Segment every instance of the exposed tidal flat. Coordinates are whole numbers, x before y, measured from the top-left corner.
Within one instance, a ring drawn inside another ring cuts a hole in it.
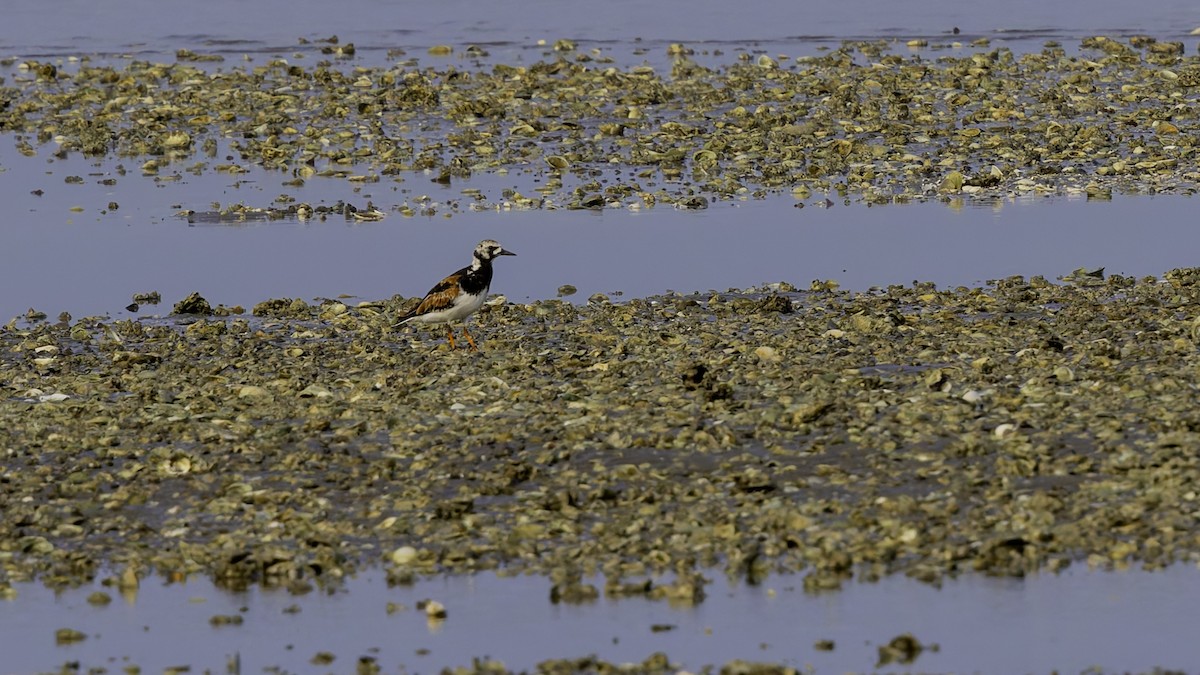
[[[287,193],[316,177],[337,177],[363,186],[428,171],[439,185],[463,180],[478,172],[514,172],[535,178],[535,186],[493,194],[468,189],[454,208],[706,207],[711,200],[789,192],[801,199],[827,192],[875,204],[966,195],[991,201],[1015,194],[1192,193],[1197,175],[1195,140],[1200,57],[1186,54],[1185,43],[1140,35],[1120,40],[1097,35],[1070,49],[1049,41],[1041,51],[1019,54],[978,37],[973,43],[854,41],[815,56],[789,57],[745,50],[697,50],[677,42],[666,47],[667,65],[619,67],[600,49],[580,50],[572,40],[556,40],[535,63],[489,63],[486,48],[439,45],[417,58],[398,48],[387,66],[355,65],[355,48],[331,37],[314,63],[277,57],[263,63],[225,64],[225,57],[180,49],[174,63],[86,58],[58,62],[4,59],[0,132],[14,135],[20,153],[129,158],[123,169],[167,182],[210,170],[236,176],[252,166],[280,172],[284,192],[271,204],[218,205],[222,216],[237,220],[263,213],[307,217],[315,210]],[[354,206],[355,216],[423,213],[430,208],[415,194],[404,202]]]
[[[205,574],[232,586],[334,578],[373,563],[387,566],[397,581],[441,571],[530,570],[555,576],[564,597],[601,592],[700,599],[709,567],[755,580],[777,571],[806,571],[805,588],[831,590],[850,578],[904,573],[932,582],[967,571],[1015,576],[1071,564],[1160,566],[1196,557],[1195,367],[1200,273],[1180,269],[1159,280],[1081,275],[1066,285],[1013,277],[986,288],[939,290],[919,285],[859,293],[781,286],[756,293],[654,297],[615,304],[597,296],[581,307],[559,300],[492,304],[477,317],[482,352],[450,351],[437,331],[396,333],[390,326],[400,300],[356,306],[283,300],[261,303],[252,314],[133,321],[13,322],[3,329],[5,517],[0,532],[7,574],[67,585],[87,579],[106,561],[167,575]],[[580,576],[603,572],[611,581],[605,590],[579,585]],[[670,585],[643,583],[646,574],[674,572]]]
[[[163,317],[121,319],[28,313],[0,328],[0,508],[0,587],[10,596],[27,579],[66,589],[107,575],[118,589],[136,589],[142,580],[205,577],[224,589],[282,588],[300,595],[375,568],[400,587],[437,574],[530,572],[550,579],[549,601],[573,605],[612,597],[702,605],[719,574],[752,585],[793,572],[802,591],[835,591],[850,582],[903,574],[935,586],[966,573],[1014,579],[1076,566],[1155,569],[1200,561],[1196,521],[1197,340],[1200,336],[1200,271],[1185,268],[1137,278],[1088,269],[1056,281],[1030,275],[947,289],[927,282],[853,290],[797,279],[739,291],[565,300],[497,298],[473,320],[482,352],[450,351],[439,330],[392,329],[411,297],[375,301],[272,299],[241,309],[187,297]],[[281,193],[260,203],[193,201],[168,210],[199,223],[342,218],[363,222],[510,210],[697,210],[742,199],[794,199],[797,206],[925,201],[955,203],[1194,192],[1200,61],[1181,43],[1136,35],[1018,54],[987,44],[849,42],[818,57],[698,51],[680,42],[666,49],[667,68],[616,65],[567,39],[550,43],[537,63],[491,63],[484,47],[450,46],[394,56],[387,67],[358,65],[346,44],[328,40],[324,62],[239,65],[185,49],[174,63],[8,60],[0,87],[0,129],[22,154],[64,162],[82,155],[106,166],[99,181],[174,184],[205,174],[278,176]],[[508,175],[523,185],[432,201],[422,192],[483,176]],[[362,199],[312,206],[304,198],[317,180],[345,181]],[[121,196],[80,210],[117,212]],[[667,658],[649,657],[642,671],[668,671]],[[601,668],[582,660],[563,669]]]
[[[548,585],[503,605],[587,605],[621,599],[701,608],[726,584],[843,593],[847,584],[904,575],[937,587],[962,577],[1039,578],[1071,567],[1160,569],[1200,562],[1196,527],[1195,389],[1200,271],[1175,269],[1160,280],[1077,274],[1060,283],[1012,277],[983,288],[936,289],[926,284],[849,293],[825,284],[801,291],[788,284],[709,295],[667,295],[616,303],[597,295],[581,306],[555,299],[518,305],[498,298],[476,316],[481,352],[448,349],[440,330],[395,332],[391,321],[411,299],[354,305],[266,300],[247,313],[190,298],[166,318],[133,320],[13,320],[0,331],[5,382],[0,558],[5,594],[19,608],[24,579],[67,590],[101,580],[134,603],[141,587],[202,577],[229,591],[279,588],[302,599],[316,588],[332,593],[361,573],[383,573],[371,586],[405,587],[437,574],[487,573],[543,575]],[[626,665],[585,658],[557,661],[525,654],[544,671],[674,672],[667,654]],[[894,621],[878,639],[878,667],[911,663],[932,647]],[[274,662],[260,649],[217,642],[216,656]],[[474,641],[468,636],[438,662],[462,665]],[[67,613],[61,616],[66,646],[87,638]],[[854,668],[869,668],[873,658],[839,645]],[[483,660],[473,670],[499,673],[504,663]],[[354,621],[380,621],[377,607]],[[687,643],[669,656],[687,660]]]

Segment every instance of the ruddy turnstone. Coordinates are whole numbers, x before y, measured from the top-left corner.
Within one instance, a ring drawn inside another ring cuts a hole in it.
[[[516,254],[503,248],[496,240],[487,239],[480,242],[474,250],[472,263],[448,276],[432,288],[417,306],[402,317],[395,328],[411,321],[435,324],[464,320],[482,306],[488,294],[493,272],[491,261],[499,256]],[[479,350],[464,323],[463,330],[472,350]],[[451,348],[456,348],[452,326],[448,326],[448,338]]]

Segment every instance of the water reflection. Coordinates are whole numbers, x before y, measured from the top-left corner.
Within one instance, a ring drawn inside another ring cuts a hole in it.
[[[239,659],[243,673],[274,667],[296,672],[307,671],[318,652],[334,658],[333,670],[345,671],[361,657],[373,658],[386,672],[401,666],[426,670],[470,664],[472,657],[492,657],[512,669],[528,669],[545,659],[595,655],[612,662],[640,661],[659,650],[687,670],[744,659],[815,667],[819,672],[874,669],[881,647],[905,632],[938,649],[922,651],[913,666],[919,670],[1013,672],[1079,671],[1098,665],[1109,671],[1188,667],[1194,654],[1193,608],[1200,599],[1196,568],[1180,565],[1160,572],[1096,572],[1074,567],[1061,574],[1014,580],[971,576],[949,581],[940,590],[906,578],[889,578],[874,584],[848,584],[842,592],[815,596],[803,594],[799,577],[773,577],[760,587],[732,586],[717,572],[704,603],[685,609],[637,598],[572,605],[549,603],[550,582],[540,577],[500,578],[490,574],[427,580],[410,587],[387,588],[382,573],[369,573],[348,581],[342,590],[295,596],[282,590],[220,591],[204,580],[166,586],[146,579],[132,601],[115,597],[110,605],[89,604],[86,597],[101,587],[54,593],[38,585],[22,584],[0,614],[0,635],[25,649],[5,652],[5,672],[30,672],[76,661],[83,667],[136,665],[151,671],[180,665],[223,672],[230,659]],[[446,620],[430,623],[417,603],[431,598],[446,605]],[[56,646],[55,630],[65,627],[83,632],[86,640]]]
[[[209,209],[212,202],[268,205],[278,193],[278,177],[259,170],[236,180],[212,172],[165,185],[139,176],[122,178],[115,189],[93,180],[65,187],[61,177],[73,171],[87,173],[86,162],[57,161],[53,173],[12,170],[0,184],[0,199],[10,214],[0,230],[0,318],[6,320],[34,307],[53,318],[59,313],[122,317],[134,294],[160,291],[164,305],[144,308],[142,314],[170,312],[170,305],[196,290],[213,304],[252,306],[266,299],[351,296],[351,302],[423,294],[429,279],[469,262],[466,253],[482,238],[497,238],[523,254],[517,263],[499,271],[492,288],[515,302],[551,298],[564,283],[578,288],[577,302],[597,292],[639,297],[674,290],[685,294],[787,281],[804,289],[815,279],[834,279],[851,291],[926,280],[942,286],[975,285],[1011,275],[1058,277],[1080,267],[1105,267],[1109,274],[1144,276],[1199,264],[1200,232],[1192,225],[1192,200],[1181,196],[1116,197],[1110,202],[1042,198],[981,208],[931,203],[869,207],[859,204],[817,208],[821,196],[797,203],[790,195],[715,203],[705,211],[682,211],[664,207],[641,210],[476,212],[443,208],[437,216],[406,218],[393,211],[383,221],[363,223],[344,220],[194,226],[174,215],[178,208]],[[461,198],[464,185],[438,189],[420,178],[359,192],[340,180],[313,181],[295,197],[316,204],[345,200],[362,206],[370,199],[387,208],[421,193],[442,204]],[[470,184],[494,195],[515,181],[530,183],[531,177],[479,177]],[[45,161],[9,158],[22,168]],[[116,199],[119,210],[102,208]]]
[[[600,48],[626,65],[661,56],[668,42],[684,42],[727,50],[735,44],[793,55],[840,43],[844,39],[926,39],[967,42],[980,36],[1017,51],[1035,50],[1050,38],[1072,43],[1087,35],[1149,33],[1160,39],[1185,39],[1198,20],[1191,0],[1152,0],[1136,3],[1018,0],[1000,3],[965,3],[952,0],[917,0],[900,4],[863,0],[823,3],[817,12],[809,4],[764,0],[744,0],[739,3],[612,0],[600,11],[588,4],[566,5],[555,0],[484,3],[467,0],[380,3],[375,1],[268,0],[248,4],[239,0],[213,0],[203,3],[163,3],[152,0],[132,0],[117,7],[81,0],[60,0],[51,13],[37,0],[11,0],[5,4],[5,30],[0,35],[0,53],[36,57],[100,53],[172,60],[177,48],[228,55],[230,61],[246,53],[292,58],[322,58],[318,50],[298,42],[338,35],[343,42],[355,42],[360,63],[380,64],[390,50],[400,48],[425,61],[429,46],[481,44],[509,59],[539,59],[539,40],[548,45],[560,38],[578,39],[584,49]]]

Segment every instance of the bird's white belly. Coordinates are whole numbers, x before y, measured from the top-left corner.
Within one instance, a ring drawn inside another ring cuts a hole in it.
[[[461,294],[455,298],[452,305],[445,309],[414,317],[412,321],[427,323],[442,323],[461,320],[478,310],[485,303],[487,291],[481,294],[477,296]]]

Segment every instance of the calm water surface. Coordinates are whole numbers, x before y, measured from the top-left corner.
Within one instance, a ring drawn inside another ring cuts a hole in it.
[[[705,211],[683,211],[662,207],[647,210],[474,212],[444,208],[435,216],[404,217],[394,212],[380,222],[357,223],[338,216],[325,221],[198,225],[176,215],[182,209],[207,210],[213,203],[267,205],[281,192],[281,175],[257,170],[236,178],[212,171],[167,183],[131,173],[117,177],[109,163],[25,158],[0,145],[0,203],[5,204],[0,247],[0,319],[6,320],[33,308],[49,314],[130,316],[124,309],[134,293],[161,292],[164,306],[142,308],[141,315],[170,312],[170,305],[196,290],[212,303],[246,307],[277,297],[324,298],[351,295],[351,302],[423,294],[437,279],[467,263],[476,241],[493,236],[520,255],[499,264],[493,290],[517,302],[554,297],[562,284],[575,285],[579,301],[596,292],[638,297],[670,290],[685,293],[748,287],[783,280],[805,288],[814,279],[834,279],[850,290],[929,280],[943,286],[974,285],[1016,274],[1054,278],[1080,267],[1105,267],[1109,273],[1142,276],[1200,264],[1200,231],[1189,196],[1116,197],[1110,202],[1090,202],[1083,198],[1034,198],[984,207],[927,203],[868,208],[859,204],[820,207],[823,198],[798,202],[787,195],[715,203]],[[444,189],[418,174],[394,185],[376,184],[360,191],[338,178],[308,182],[297,198],[314,203],[402,203],[422,194],[443,205],[462,198],[462,189],[473,184],[494,195],[507,185],[529,191],[530,178],[480,176]],[[66,175],[84,176],[83,184],[65,184]],[[116,186],[100,184],[115,176]]]
[[[469,666],[473,657],[497,658],[511,669],[532,669],[540,660],[595,655],[612,662],[640,661],[660,650],[689,671],[739,658],[815,668],[817,672],[873,671],[880,646],[906,632],[939,649],[922,653],[908,669],[930,672],[1079,672],[1097,665],[1105,672],[1143,672],[1159,666],[1193,673],[1196,667],[1194,608],[1200,600],[1200,571],[1183,565],[1163,571],[1090,572],[1081,568],[1019,580],[969,576],[935,588],[903,577],[849,586],[837,593],[812,596],[800,591],[800,577],[774,577],[761,587],[732,586],[717,572],[705,601],[692,608],[673,608],[666,603],[634,599],[579,605],[551,605],[548,580],[534,577],[498,578],[490,574],[423,581],[409,588],[387,588],[381,574],[362,574],[337,592],[292,596],[283,591],[223,592],[200,580],[168,586],[148,579],[132,600],[117,595],[108,607],[89,606],[85,597],[100,586],[55,593],[35,584],[20,584],[18,599],[0,605],[0,642],[24,647],[16,652],[6,649],[1,674],[55,669],[67,662],[113,670],[136,664],[148,673],[186,664],[194,672],[223,672],[230,657],[238,656],[244,674],[275,666],[290,672],[310,672],[312,656],[325,651],[336,657],[326,671],[349,672],[363,655],[374,658],[385,672],[434,672],[444,667]],[[431,625],[414,604],[429,597],[443,603],[449,612],[446,621]],[[54,633],[65,626],[88,634],[81,643],[56,647]],[[212,627],[211,617],[242,615],[243,625]],[[834,651],[815,650],[817,640],[834,640]],[[407,608],[389,615],[388,602]]]
[[[618,56],[626,57],[637,47],[673,41],[782,48],[789,53],[847,39],[945,37],[958,27],[961,41],[985,36],[1018,49],[1036,48],[1048,38],[1075,40],[1086,35],[1148,33],[1162,39],[1183,39],[1200,24],[1200,7],[1190,0],[1145,0],[1141,2],[1010,0],[995,3],[972,0],[918,0],[900,3],[881,0],[844,0],[837,2],[673,0],[650,3],[628,0],[593,2],[550,0],[517,0],[512,2],[381,0],[260,0],[218,0],[164,3],[158,0],[130,0],[120,3],[99,3],[88,0],[56,0],[51,9],[41,0],[8,0],[0,36],[0,52],[27,56],[95,53],[172,54],[181,47],[236,53],[284,52],[297,49],[297,39],[338,35],[343,42],[355,42],[361,56],[402,47],[418,55],[434,44],[479,44],[535,50],[537,40],[575,39],[586,45],[611,45]]]

